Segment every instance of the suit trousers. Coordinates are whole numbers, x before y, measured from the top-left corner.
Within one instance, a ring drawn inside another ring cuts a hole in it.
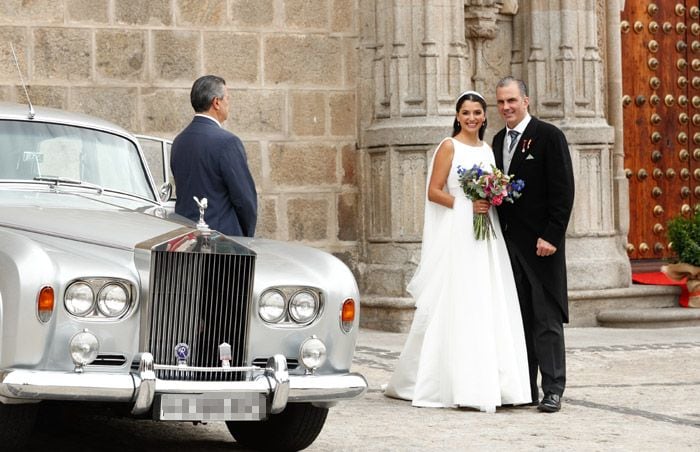
[[[546,291],[542,284],[513,244],[509,244],[508,248],[514,275],[520,306],[528,358],[531,392],[533,401],[539,400],[539,394],[537,382],[538,369],[542,379],[541,384],[544,394],[553,393],[561,396],[564,392],[566,380],[564,331],[562,310],[555,299]]]

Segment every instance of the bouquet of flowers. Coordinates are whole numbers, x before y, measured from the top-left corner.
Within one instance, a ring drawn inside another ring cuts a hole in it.
[[[460,166],[457,167],[458,179],[465,194],[472,201],[482,199],[487,200],[492,206],[498,206],[505,202],[512,203],[520,197],[525,184],[521,179],[513,181],[511,176],[505,174],[495,166],[491,165],[491,172],[486,171],[479,165],[475,165],[470,169],[466,169]],[[485,214],[474,214],[473,222],[475,238],[479,240],[490,239],[496,237],[493,225],[487,213]]]

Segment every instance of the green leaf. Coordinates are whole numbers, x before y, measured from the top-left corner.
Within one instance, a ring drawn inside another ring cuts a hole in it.
[[[690,264],[696,266],[700,266],[700,210],[696,210],[693,216],[689,218],[682,216],[677,216],[671,219],[668,223],[668,229],[667,236],[672,245],[672,247],[676,254],[679,262]]]

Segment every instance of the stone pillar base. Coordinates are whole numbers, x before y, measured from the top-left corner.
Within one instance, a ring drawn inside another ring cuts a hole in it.
[[[569,291],[604,289],[627,288],[631,283],[631,268],[629,260],[623,251],[622,239],[618,236],[584,236],[574,237],[568,236],[566,240],[566,246],[568,287]]]
[[[366,296],[361,299],[360,327],[384,331],[405,333],[409,331],[413,317],[414,309],[414,300],[411,298],[392,298],[373,296]]]

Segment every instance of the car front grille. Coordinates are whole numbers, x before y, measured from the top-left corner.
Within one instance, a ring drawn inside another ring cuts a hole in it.
[[[249,305],[254,272],[255,254],[247,254],[184,252],[152,250],[151,259],[148,347],[157,364],[178,365],[174,350],[176,345],[183,343],[189,346],[190,355],[186,362],[187,366],[206,367],[221,367],[219,345],[225,342],[231,345],[232,359],[231,366],[244,366],[247,348]],[[173,370],[156,370],[157,378],[168,380],[213,381],[236,381],[245,379],[245,372],[200,372]]]

